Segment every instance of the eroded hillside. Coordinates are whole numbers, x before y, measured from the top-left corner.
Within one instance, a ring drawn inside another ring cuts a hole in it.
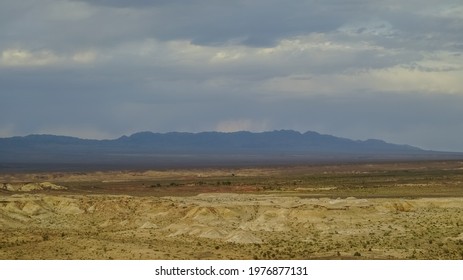
[[[274,169],[198,170],[72,173],[4,174],[0,186],[0,258],[5,259],[356,259],[463,259],[463,179],[461,162],[450,163],[355,165],[280,168]]]
[[[212,259],[274,259],[351,258],[357,257],[378,259],[431,258],[458,259],[463,257],[463,198],[387,199],[362,199],[350,198],[342,199],[286,197],[267,195],[231,194],[206,194],[189,197],[161,197],[101,196],[55,196],[36,194],[5,197],[0,201],[1,248],[0,255],[2,259]]]

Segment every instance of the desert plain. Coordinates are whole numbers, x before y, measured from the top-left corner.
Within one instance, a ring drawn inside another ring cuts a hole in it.
[[[279,167],[238,167],[143,170],[40,172],[16,172],[0,173],[0,259],[335,259],[463,259],[463,161],[422,161],[418,162],[397,162],[285,166]]]

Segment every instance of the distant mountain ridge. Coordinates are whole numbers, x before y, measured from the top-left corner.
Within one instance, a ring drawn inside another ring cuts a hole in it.
[[[5,148],[13,149],[20,148],[37,148],[44,149],[48,147],[76,149],[80,148],[109,150],[134,151],[132,150],[144,151],[176,153],[204,153],[212,152],[216,153],[243,152],[249,153],[294,152],[346,152],[350,153],[393,152],[414,152],[423,150],[412,146],[392,144],[381,140],[371,139],[363,141],[337,137],[330,135],[325,135],[310,131],[303,133],[291,130],[274,131],[254,133],[246,131],[232,132],[202,132],[198,133],[178,132],[161,133],[141,132],[111,140],[101,140],[83,139],[75,137],[51,135],[40,135],[36,134],[20,137],[0,138],[0,149]]]
[[[294,159],[318,160],[329,159],[353,159],[361,157],[378,157],[382,158],[394,156],[403,157],[410,157],[443,154],[438,152],[427,151],[408,145],[391,144],[381,140],[371,139],[363,141],[337,137],[310,131],[303,133],[291,130],[280,130],[257,133],[244,131],[226,133],[222,132],[203,132],[197,133],[177,132],[163,133],[141,132],[111,140],[100,140],[82,139],[74,137],[50,135],[32,135],[20,137],[0,138],[0,164],[4,165],[25,163],[32,164],[128,164],[139,164],[183,162],[206,161],[214,165],[228,161],[263,162],[273,159],[285,160]]]
[[[122,145],[135,145],[156,150],[185,151],[199,151],[206,152],[211,151],[220,153],[235,152],[246,152],[250,153],[269,152],[347,152],[400,151],[419,151],[419,148],[406,145],[399,145],[387,143],[381,140],[376,140],[356,141],[345,138],[341,138],[329,135],[324,135],[311,131],[303,133],[291,130],[279,130],[274,131],[255,133],[246,131],[232,132],[227,133],[219,132],[183,133],[178,132],[164,133],[142,132],[136,133],[128,137],[123,137],[113,140]]]

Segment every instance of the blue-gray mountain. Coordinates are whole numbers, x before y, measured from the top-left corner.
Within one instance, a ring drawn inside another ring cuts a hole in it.
[[[169,133],[162,133],[142,132],[112,140],[90,140],[64,136],[44,135],[31,135],[23,137],[0,138],[0,168],[9,168],[13,166],[26,165],[52,164],[61,166],[82,165],[120,166],[133,167],[144,166],[149,167],[166,166],[222,165],[295,163],[325,161],[356,161],[362,159],[408,159],[423,157],[435,158],[439,156],[445,158],[461,157],[461,154],[445,153],[427,151],[408,145],[400,145],[387,143],[381,140],[373,140],[359,141],[311,132],[301,133],[289,130],[255,133],[245,131],[229,133],[216,132],[186,133],[173,132]]]

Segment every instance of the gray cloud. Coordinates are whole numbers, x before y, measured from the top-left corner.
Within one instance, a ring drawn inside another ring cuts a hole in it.
[[[328,32],[333,31],[345,24],[353,23],[357,24],[359,33],[366,32],[375,34],[376,30],[369,30],[369,26],[361,26],[375,20],[388,23],[404,34],[401,39],[411,38],[411,42],[425,40],[429,35],[438,36],[445,35],[457,39],[461,39],[461,32],[456,32],[462,28],[461,18],[455,17],[461,4],[456,1],[437,2],[433,1],[407,1],[407,3],[359,1],[312,1],[298,0],[289,2],[280,0],[264,1],[260,0],[248,1],[224,1],[199,0],[195,1],[84,1],[90,5],[125,8],[121,11],[107,10],[102,16],[105,21],[110,21],[117,25],[117,21],[130,21],[130,13],[136,13],[140,25],[138,29],[144,26],[150,36],[165,40],[186,39],[198,44],[226,44],[232,42],[237,42],[253,46],[270,45],[285,37],[316,32]],[[388,39],[398,38],[391,35]],[[139,11],[142,6],[144,11]]]
[[[123,0],[75,0],[73,1],[78,1],[85,2],[91,5],[104,6],[110,7],[129,8],[137,8],[141,7],[142,8],[152,6],[154,6],[172,4],[177,4],[185,1],[160,0],[129,0],[131,1]]]
[[[315,33],[323,33],[328,34],[344,27],[351,28],[353,40],[366,40],[390,47],[401,47],[406,44],[419,49],[431,49],[442,48],[443,40],[451,47],[463,40],[461,33],[462,25],[461,18],[455,18],[458,13],[452,12],[452,0],[436,6],[436,1],[424,1],[387,4],[368,1],[305,1],[301,0],[291,1],[215,1],[209,0],[187,1],[75,1],[27,0],[17,4],[15,0],[1,3],[3,23],[0,28],[5,37],[2,44],[8,44],[24,42],[35,48],[43,48],[52,47],[56,49],[83,48],[100,48],[109,47],[129,41],[136,41],[154,37],[159,40],[187,40],[199,45],[241,44],[258,47],[275,45],[279,40],[293,36]]]

